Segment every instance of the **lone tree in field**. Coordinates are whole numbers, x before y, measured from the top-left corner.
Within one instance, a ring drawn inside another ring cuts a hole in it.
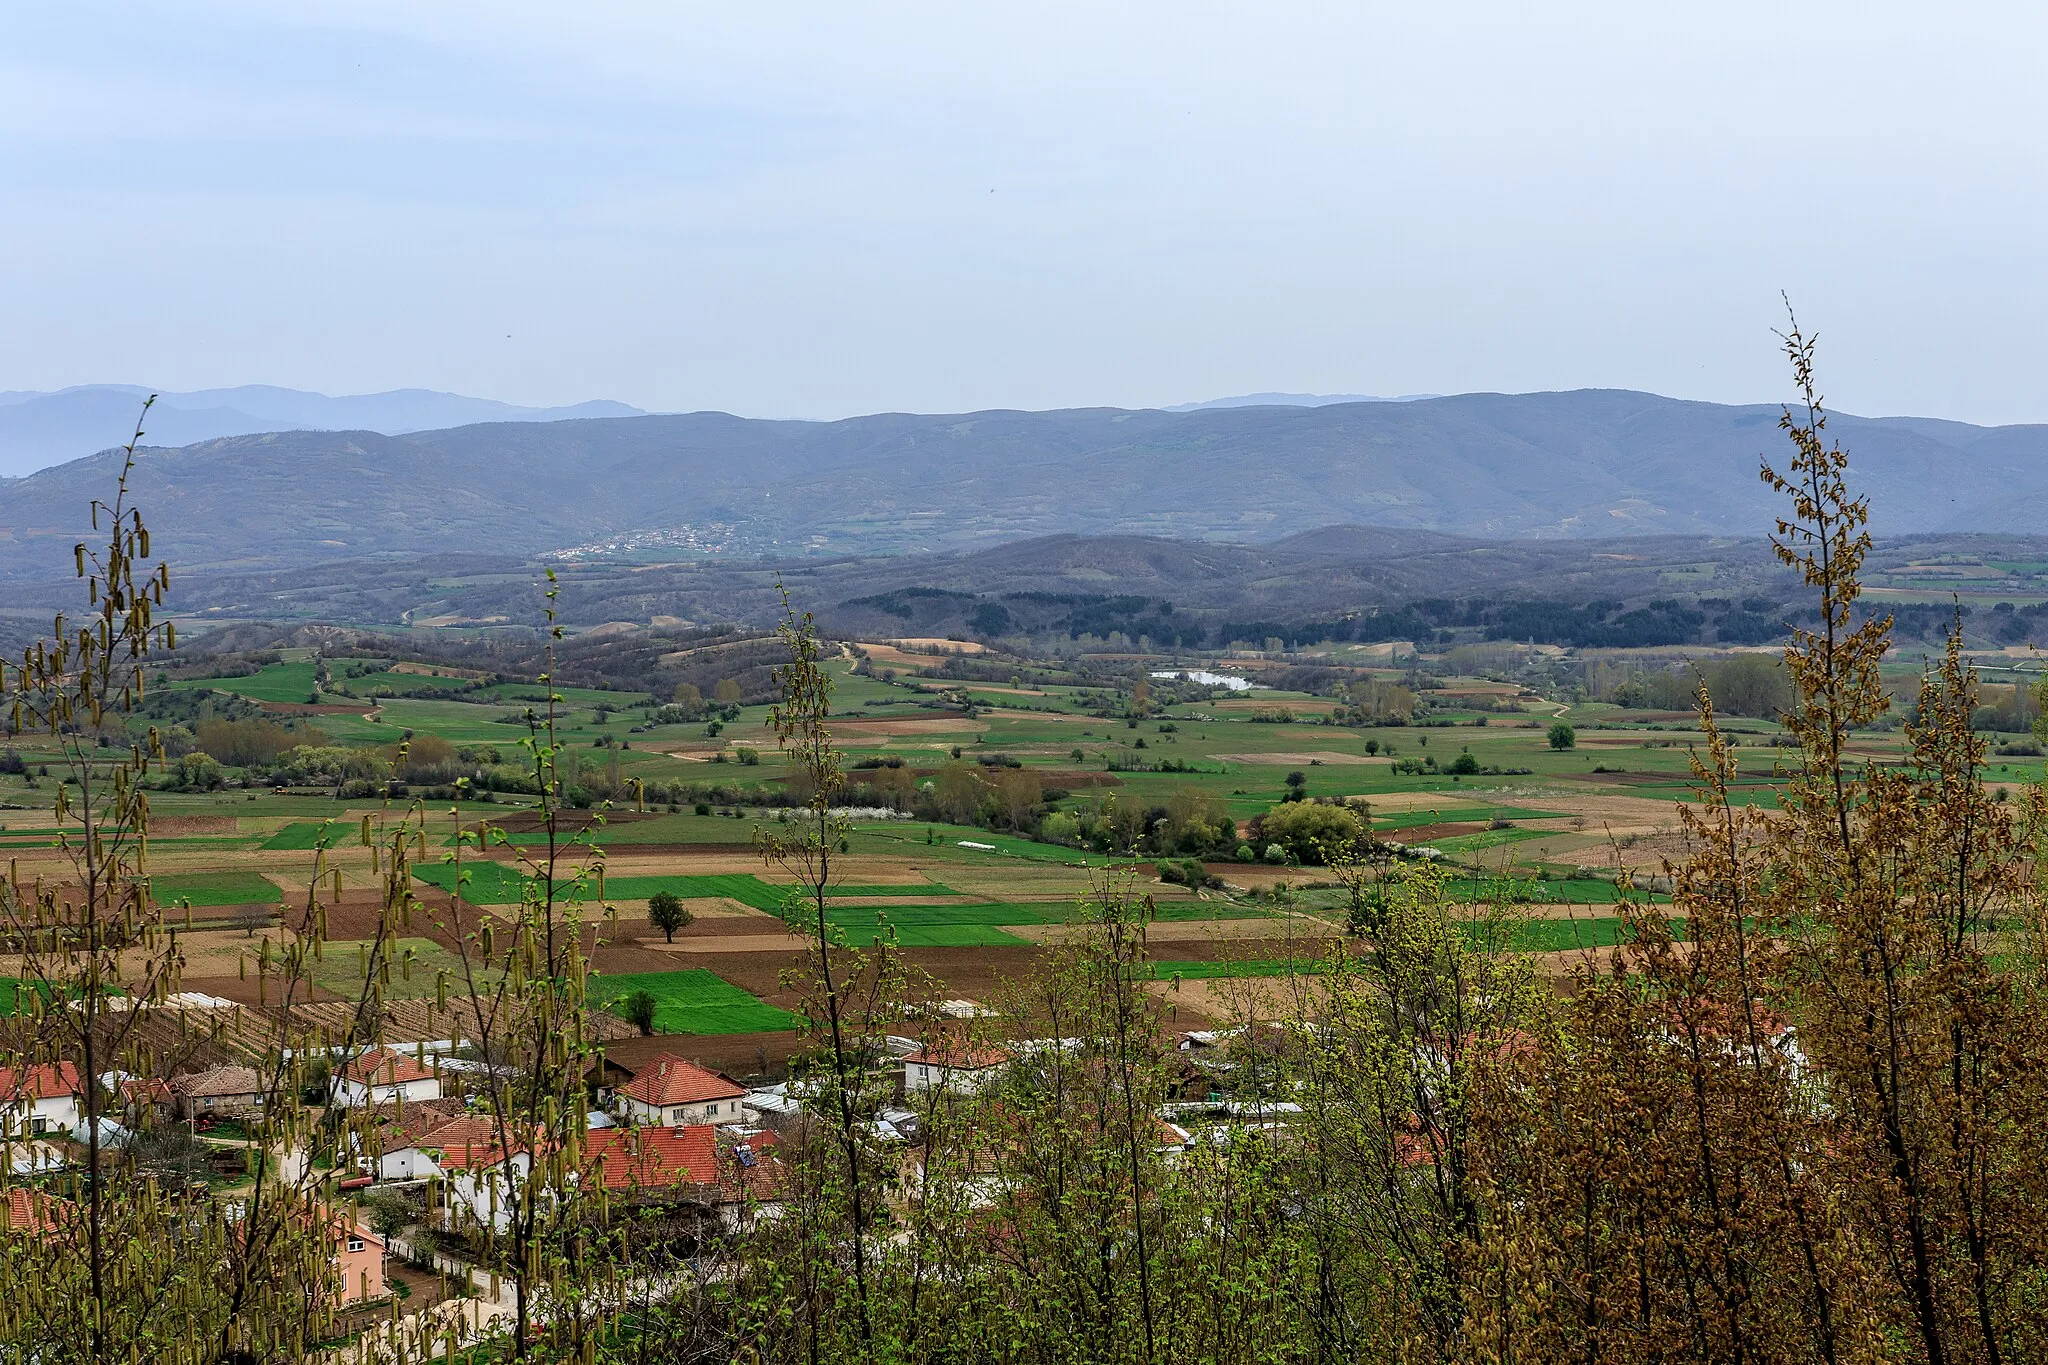
[[[1549,747],[1556,751],[1564,751],[1574,749],[1576,744],[1576,736],[1574,728],[1567,722],[1560,720],[1550,726],[1547,735]]]
[[[692,924],[694,917],[675,893],[661,890],[649,899],[649,921],[652,926],[664,932],[665,940],[672,943],[674,931]]]

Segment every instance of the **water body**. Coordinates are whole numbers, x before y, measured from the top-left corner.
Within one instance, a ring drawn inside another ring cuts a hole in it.
[[[1263,686],[1241,676],[1220,674],[1199,670],[1169,670],[1165,671],[1153,671],[1150,676],[1161,679],[1185,679],[1207,686],[1224,688],[1234,691],[1248,691]]]

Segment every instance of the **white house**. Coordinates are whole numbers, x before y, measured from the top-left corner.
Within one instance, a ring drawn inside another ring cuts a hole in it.
[[[373,1174],[380,1181],[419,1180],[437,1177],[442,1173],[437,1158],[444,1145],[495,1144],[496,1125],[486,1118],[446,1113],[431,1103],[406,1107],[402,1115],[394,1110],[377,1118],[373,1145],[377,1153]]]
[[[367,1050],[335,1071],[331,1087],[332,1103],[347,1107],[441,1099],[441,1082],[438,1074],[415,1058],[400,1051],[381,1047]]]
[[[511,1226],[515,1199],[524,1197],[525,1183],[533,1168],[532,1152],[522,1146],[508,1153],[492,1142],[443,1147],[435,1155],[435,1164],[446,1183],[449,1212],[453,1217],[504,1232]]]
[[[643,1065],[629,1082],[613,1091],[615,1104],[622,1117],[635,1125],[664,1125],[677,1128],[696,1125],[740,1124],[745,1119],[744,1101],[748,1092],[725,1076],[688,1061],[663,1054]]]
[[[936,1042],[925,1046],[905,1058],[905,1091],[910,1094],[940,1090],[950,1094],[972,1094],[998,1078],[1003,1067],[1013,1060],[1013,1054],[1001,1048],[964,1043]]]
[[[12,1137],[67,1133],[81,1123],[84,1113],[82,1084],[78,1070],[70,1061],[22,1068],[0,1068],[0,1104],[6,1105],[4,1135]]]

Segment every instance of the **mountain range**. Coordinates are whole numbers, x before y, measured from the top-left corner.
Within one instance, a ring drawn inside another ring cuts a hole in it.
[[[395,435],[359,430],[243,434],[144,452],[132,482],[164,553],[187,568],[260,569],[360,558],[454,553],[652,560],[965,550],[1038,536],[1118,534],[1259,543],[1334,524],[1434,531],[1481,539],[1689,535],[1759,537],[1783,505],[1757,478],[1758,460],[1789,457],[1774,405],[1723,406],[1610,389],[1516,395],[1473,394],[1408,401],[1167,411],[1102,409],[927,415],[891,413],[827,422],[753,420],[715,413],[480,424]],[[1878,532],[2034,531],[2048,510],[2048,426],[1981,427],[1938,419],[1832,417],[1829,433],[1849,450],[1854,486],[1871,497]],[[35,576],[67,569],[91,499],[108,493],[118,457],[106,452],[0,485],[0,573]]]
[[[149,416],[148,435],[156,444],[183,445],[214,438],[291,429],[364,430],[393,435],[481,422],[538,421],[639,415],[642,410],[604,399],[565,407],[535,408],[429,390],[409,389],[342,397],[271,386],[247,385],[182,393],[161,393]],[[57,391],[0,391],[0,476],[19,476],[124,443],[133,430],[140,400],[153,390],[131,385],[81,385]]]

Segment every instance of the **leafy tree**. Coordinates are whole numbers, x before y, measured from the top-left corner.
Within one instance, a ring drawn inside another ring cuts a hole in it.
[[[689,925],[694,918],[679,896],[672,892],[664,890],[655,893],[649,900],[649,925],[664,932],[666,941],[672,942],[674,932]]]
[[[658,1004],[656,997],[649,990],[641,989],[628,993],[618,1001],[615,1010],[619,1017],[639,1029],[641,1036],[653,1035]]]
[[[1550,748],[1555,751],[1565,751],[1576,747],[1576,730],[1567,722],[1560,720],[1551,725],[1547,733],[1547,740]]]

